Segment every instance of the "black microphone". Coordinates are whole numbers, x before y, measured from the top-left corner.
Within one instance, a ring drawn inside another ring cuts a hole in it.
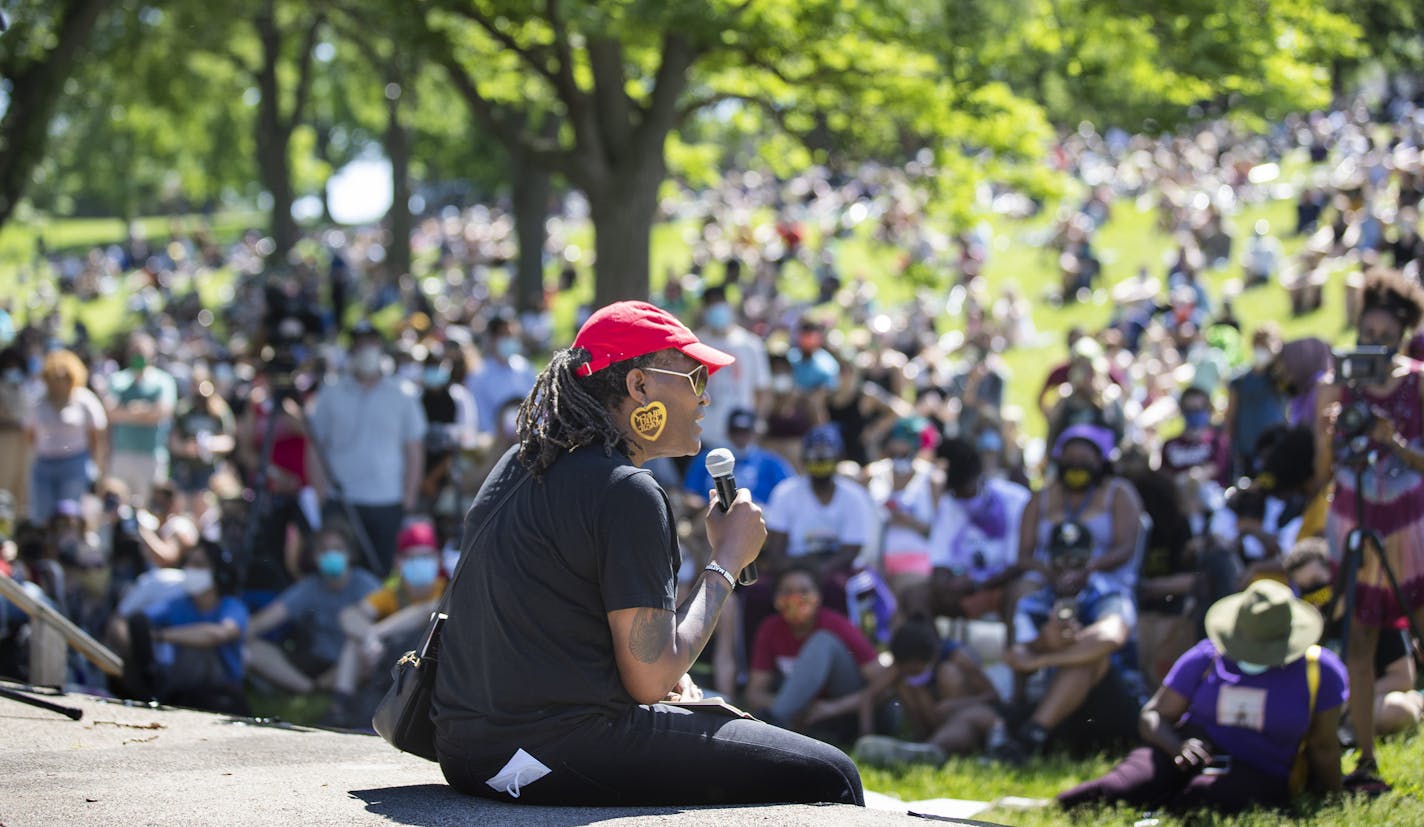
[[[718,448],[709,452],[706,461],[706,469],[712,477],[719,500],[719,507],[724,512],[729,510],[737,494],[737,487],[733,474],[735,458],[731,451],[725,448]],[[750,586],[758,580],[758,574],[754,560],[746,566],[740,573],[738,581],[742,586]]]

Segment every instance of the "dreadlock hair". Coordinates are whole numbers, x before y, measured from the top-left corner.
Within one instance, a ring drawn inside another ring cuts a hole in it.
[[[1363,291],[1362,313],[1377,309],[1382,309],[1392,314],[1401,324],[1405,331],[1415,330],[1424,314],[1424,288],[1406,277],[1398,271],[1385,268],[1376,268],[1367,274]]]
[[[569,348],[556,352],[537,378],[533,389],[520,405],[516,420],[519,445],[518,459],[536,478],[541,477],[560,455],[600,441],[606,456],[614,450],[630,455],[632,446],[615,424],[609,411],[627,397],[626,378],[629,370],[651,366],[659,353],[652,353],[617,362],[586,377],[577,375],[576,370],[591,360],[591,354],[585,348]]]

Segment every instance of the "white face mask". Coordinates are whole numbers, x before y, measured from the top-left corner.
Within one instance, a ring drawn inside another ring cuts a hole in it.
[[[1262,674],[1272,667],[1268,665],[1256,664],[1236,660],[1235,664],[1238,670],[1245,675],[1258,675]]]
[[[794,378],[789,374],[777,374],[772,377],[771,383],[771,387],[774,392],[781,393],[786,393],[791,391],[794,385]]]
[[[211,569],[203,568],[184,568],[184,591],[191,596],[199,595],[212,589],[214,584],[213,573]]]
[[[1259,369],[1264,368],[1270,364],[1274,356],[1269,348],[1261,347],[1255,347],[1253,350],[1253,363],[1255,367]]]
[[[368,377],[377,375],[380,371],[381,355],[380,349],[373,347],[363,347],[352,354],[351,364],[353,372],[358,375]]]

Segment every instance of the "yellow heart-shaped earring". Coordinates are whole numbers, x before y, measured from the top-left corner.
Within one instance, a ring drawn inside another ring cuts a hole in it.
[[[653,401],[641,407],[634,409],[630,415],[630,427],[639,438],[647,442],[654,442],[658,440],[667,422],[667,411],[665,405],[659,401]]]

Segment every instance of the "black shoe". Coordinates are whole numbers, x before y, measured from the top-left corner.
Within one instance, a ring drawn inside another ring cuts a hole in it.
[[[997,763],[1012,767],[1018,767],[1026,763],[1029,757],[1029,750],[1015,738],[1007,737],[1002,740],[987,746],[984,758],[981,762],[985,764]]]

